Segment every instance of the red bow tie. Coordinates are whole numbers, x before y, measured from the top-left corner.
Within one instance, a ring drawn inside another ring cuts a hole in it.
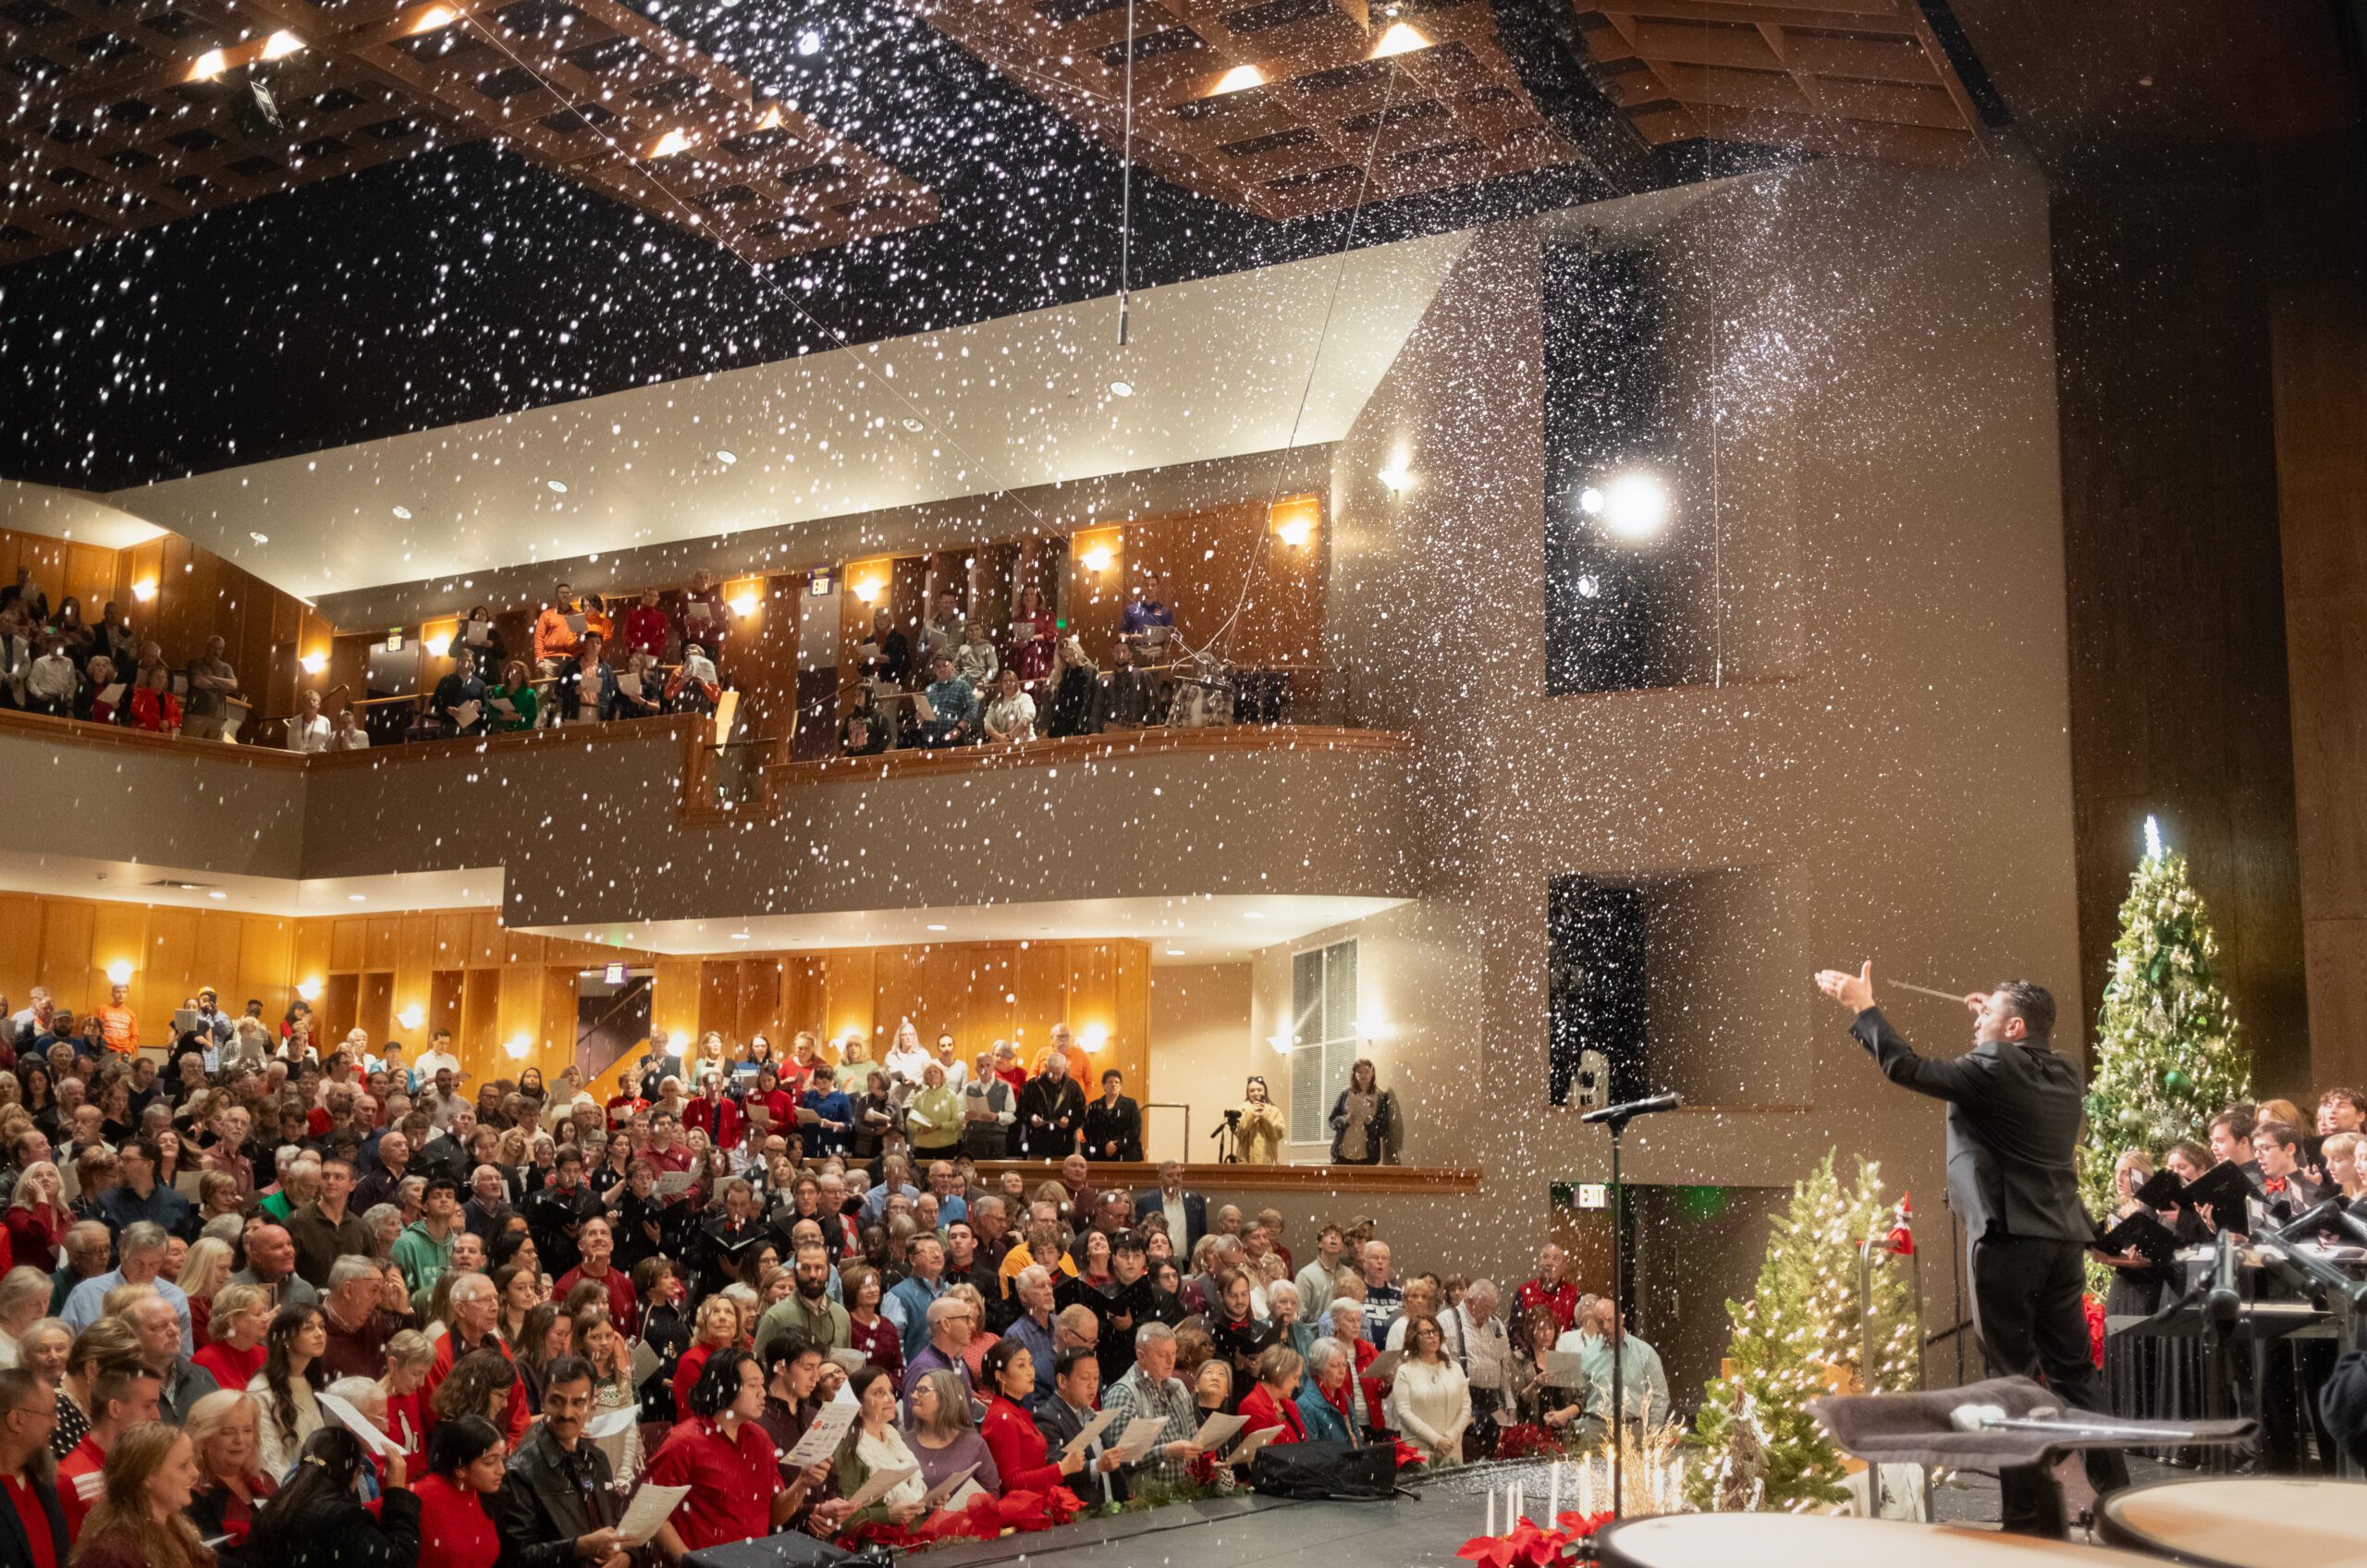
[[[2286,1178],[2267,1178],[2264,1182],[2264,1191],[2271,1195],[2280,1194],[2285,1192],[2287,1184]]]

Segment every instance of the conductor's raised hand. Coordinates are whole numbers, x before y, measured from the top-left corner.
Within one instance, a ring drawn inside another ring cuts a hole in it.
[[[1820,990],[1855,1014],[1875,1006],[1870,959],[1863,963],[1860,973],[1854,975],[1846,971],[1831,970],[1821,971],[1814,977]]]

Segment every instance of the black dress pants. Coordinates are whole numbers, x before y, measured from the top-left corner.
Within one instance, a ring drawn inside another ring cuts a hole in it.
[[[2109,1416],[2109,1395],[2093,1361],[2084,1307],[2083,1247],[2074,1241],[1990,1236],[1974,1240],[1970,1251],[1976,1329],[1993,1375],[2040,1378],[2068,1404]],[[2000,1469],[2004,1528],[2016,1533],[2059,1536],[2066,1528],[2059,1491],[2042,1466],[2013,1466]],[[2088,1449],[2082,1453],[2089,1480],[2101,1495],[2129,1484],[2125,1456],[2118,1449]]]

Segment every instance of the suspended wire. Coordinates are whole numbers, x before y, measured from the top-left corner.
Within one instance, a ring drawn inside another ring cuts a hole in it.
[[[1129,336],[1132,160],[1134,96],[1134,86],[1136,10],[1135,0],[1127,0],[1126,17],[1127,26],[1122,110],[1121,249],[1118,286],[1118,347],[1127,347]]]

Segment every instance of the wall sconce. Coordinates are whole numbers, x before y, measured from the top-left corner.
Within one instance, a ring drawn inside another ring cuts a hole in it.
[[[1313,532],[1313,520],[1301,511],[1276,524],[1275,534],[1285,545],[1294,548],[1305,546],[1311,539]]]
[[[1420,51],[1430,46],[1430,40],[1406,21],[1397,21],[1385,31],[1377,43],[1370,57],[1377,59]]]
[[[1268,1043],[1277,1054],[1288,1056],[1292,1048],[1292,1042],[1288,1035],[1277,1034],[1268,1037]]]
[[[1086,551],[1082,557],[1082,563],[1089,571],[1098,574],[1107,570],[1114,558],[1111,550],[1106,545],[1097,545]]]
[[[300,666],[306,675],[318,677],[326,668],[328,663],[327,656],[318,651],[302,655],[299,661]]]
[[[865,579],[852,583],[852,590],[856,597],[865,605],[875,604],[880,596],[883,585],[878,579]]]
[[[316,979],[308,979],[298,982],[296,988],[299,998],[309,1004],[317,1000],[321,991],[321,983]]]
[[[1390,466],[1380,471],[1378,477],[1384,487],[1392,497],[1400,496],[1411,485],[1411,475],[1403,459],[1394,459]]]
[[[730,607],[740,618],[746,619],[754,615],[761,603],[754,591],[743,591],[728,601]]]
[[[1097,1023],[1087,1025],[1076,1033],[1078,1041],[1088,1054],[1097,1053],[1103,1049],[1108,1040],[1108,1030],[1103,1026]]]
[[[415,1032],[421,1028],[424,1020],[424,1011],[419,1007],[414,1005],[403,1009],[397,1015],[397,1020],[406,1031]]]
[[[131,963],[126,960],[116,960],[105,965],[105,972],[110,982],[115,985],[129,985],[134,971]]]
[[[154,599],[157,590],[157,584],[153,579],[143,579],[133,582],[130,591],[135,601],[145,604]]]
[[[507,1042],[505,1047],[507,1054],[514,1060],[522,1060],[527,1057],[532,1047],[532,1039],[528,1034],[521,1032]]]

